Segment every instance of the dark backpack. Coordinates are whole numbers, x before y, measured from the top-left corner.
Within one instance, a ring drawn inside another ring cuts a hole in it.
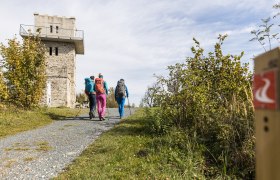
[[[95,90],[97,94],[104,94],[105,92],[104,86],[104,82],[102,78],[96,78],[95,81]]]
[[[126,89],[124,81],[120,80],[121,81],[118,81],[116,89],[116,96],[119,97],[125,97],[126,95]]]

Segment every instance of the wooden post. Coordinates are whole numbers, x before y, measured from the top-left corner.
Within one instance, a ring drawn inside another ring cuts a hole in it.
[[[280,179],[280,114],[279,105],[280,95],[279,80],[280,51],[279,47],[258,56],[254,60],[255,63],[254,68],[255,68],[253,88],[254,98],[255,115],[256,137],[256,180],[271,180]]]

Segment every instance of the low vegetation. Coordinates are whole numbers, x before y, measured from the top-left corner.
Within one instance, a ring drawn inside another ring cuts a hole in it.
[[[255,154],[254,150],[255,142],[253,122],[254,116],[254,109],[252,103],[252,92],[251,87],[252,75],[248,69],[248,64],[241,64],[240,60],[243,54],[237,55],[223,55],[222,46],[226,36],[219,35],[214,51],[204,55],[204,51],[199,42],[194,38],[195,46],[191,48],[195,57],[188,57],[185,63],[168,66],[169,76],[165,77],[159,76],[156,83],[148,89],[152,93],[146,93],[142,103],[150,108],[138,112],[121,123],[108,132],[104,133],[96,142],[83,152],[81,156],[60,175],[55,179],[255,179]]]
[[[85,109],[79,110],[81,109],[59,108],[43,108],[31,110],[24,110],[13,107],[11,107],[4,109],[0,109],[0,138],[20,132],[29,130],[42,126],[46,125],[50,123],[54,120],[62,120],[68,117],[74,117],[82,113],[84,113]]]
[[[151,133],[150,119],[147,118],[143,109],[137,111],[135,114],[126,119],[109,131],[102,134],[100,138],[98,139],[83,152],[81,156],[76,159],[73,164],[69,166],[66,170],[55,179],[187,179],[191,177],[195,177],[198,179],[205,179],[204,173],[205,162],[202,155],[202,150],[198,144],[193,144],[183,132],[175,131],[172,134],[161,136]]]
[[[153,90],[153,96],[147,105],[159,107],[154,111],[148,112],[154,132],[160,135],[169,134],[174,131],[183,132],[193,144],[199,144],[202,148],[202,153],[206,166],[204,174],[207,178],[215,178],[219,177],[228,178],[246,179],[254,178],[255,170],[255,154],[254,149],[255,145],[254,126],[254,110],[252,102],[253,98],[252,93],[252,75],[249,71],[248,64],[241,64],[241,60],[243,52],[239,55],[223,54],[222,47],[226,36],[219,35],[214,51],[205,55],[204,50],[196,39],[194,39],[195,46],[192,47],[193,57],[188,57],[185,63],[173,65],[168,67],[169,73],[168,77],[159,76]],[[150,93],[146,93],[146,98]],[[143,102],[147,102],[145,98]],[[184,141],[181,145],[184,146]]]
[[[36,145],[37,146],[36,151],[48,151],[53,149],[49,144],[47,141],[43,141],[41,142],[37,142]]]

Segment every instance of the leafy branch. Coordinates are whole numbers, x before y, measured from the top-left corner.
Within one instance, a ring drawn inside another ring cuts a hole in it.
[[[263,19],[261,19],[262,23],[263,24],[259,25],[259,29],[255,30],[253,30],[252,29],[251,34],[255,37],[249,40],[250,41],[258,41],[263,48],[266,53],[267,48],[266,50],[265,45],[265,41],[268,41],[269,49],[270,51],[271,49],[271,47],[272,39],[276,40],[279,44],[280,42],[278,37],[277,37],[279,33],[272,34],[271,32],[271,28],[275,25],[272,23],[270,23],[271,19],[270,16],[269,18]]]

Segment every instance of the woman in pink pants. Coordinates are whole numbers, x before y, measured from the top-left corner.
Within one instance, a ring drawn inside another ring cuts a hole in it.
[[[99,120],[105,120],[106,106],[106,96],[108,93],[108,87],[106,81],[103,80],[103,76],[100,72],[99,77],[100,78],[96,78],[95,81],[94,91],[96,92],[97,110],[98,112]]]

